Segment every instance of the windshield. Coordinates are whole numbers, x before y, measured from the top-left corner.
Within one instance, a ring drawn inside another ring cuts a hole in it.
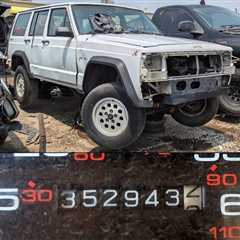
[[[115,24],[121,25],[123,32],[132,33],[141,33],[156,34],[160,34],[157,28],[151,21],[142,11],[138,10],[134,10],[122,7],[108,6],[102,6],[80,5],[76,5],[72,7],[74,16],[77,26],[79,33],[84,34],[94,33],[91,23],[89,18],[93,17],[98,13],[106,15],[111,16]]]
[[[208,7],[200,7],[194,8],[194,11],[198,13],[202,19],[204,19],[208,24],[210,26],[214,28],[236,27],[240,26],[240,17],[230,10],[224,8],[211,6],[206,6]]]

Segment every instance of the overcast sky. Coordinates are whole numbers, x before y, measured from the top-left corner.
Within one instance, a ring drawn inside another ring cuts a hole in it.
[[[148,9],[149,11],[153,11],[157,8],[161,6],[179,4],[197,4],[201,1],[199,0],[114,0],[114,3],[118,4],[122,4],[130,6],[132,6],[144,9]],[[240,9],[240,0],[205,0],[207,4],[222,6],[233,10],[236,8]],[[35,2],[46,2],[50,3],[59,2],[66,2],[69,0],[35,0]],[[82,0],[71,0],[75,2],[77,1],[82,2],[98,2],[101,0],[89,0],[91,1],[86,0],[80,1]]]

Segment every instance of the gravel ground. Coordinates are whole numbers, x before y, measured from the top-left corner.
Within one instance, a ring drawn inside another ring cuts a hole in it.
[[[149,134],[143,133],[142,137],[131,148],[131,150],[140,151],[150,150],[155,151],[236,151],[240,151],[240,120],[218,116],[206,126],[195,128],[191,128],[180,125],[170,117],[168,117],[164,128],[161,133]],[[21,111],[17,120],[24,125],[39,130],[38,117],[39,113],[44,113],[44,120],[47,136],[47,152],[73,152],[90,151],[97,147],[95,143],[89,139],[83,129],[79,130],[73,129],[74,120],[79,104],[79,96],[73,97],[62,97],[49,100],[41,100],[35,111],[29,112]],[[19,132],[11,131],[6,143],[0,149],[3,152],[35,152],[39,151],[39,145],[38,140],[30,144],[27,141],[28,135]]]

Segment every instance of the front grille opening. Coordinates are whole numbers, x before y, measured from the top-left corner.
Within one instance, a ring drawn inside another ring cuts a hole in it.
[[[176,84],[176,88],[178,91],[182,91],[185,90],[187,85],[185,81],[181,81]]]
[[[199,56],[199,72],[200,74],[211,73],[216,73],[221,72],[221,60],[220,56]]]
[[[195,81],[191,83],[191,88],[194,89],[198,89],[200,86],[200,82],[199,81]]]
[[[172,56],[167,58],[167,62],[168,76],[171,77],[175,77],[193,75],[197,75],[198,71],[199,71],[199,74],[203,74],[220,73],[222,69],[222,64],[221,57],[217,55],[201,55],[197,56]],[[199,70],[198,67],[197,66],[199,63]],[[198,60],[198,64],[197,65],[197,60]]]
[[[192,75],[197,73],[197,69],[196,58],[195,56],[186,57],[188,56],[177,56],[173,57],[168,57],[167,59],[167,63],[168,73],[169,77],[176,76]]]

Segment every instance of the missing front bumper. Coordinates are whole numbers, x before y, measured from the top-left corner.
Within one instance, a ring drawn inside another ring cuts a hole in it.
[[[188,94],[179,96],[164,96],[163,100],[161,102],[162,105],[167,105],[176,106],[178,105],[187,103],[192,102],[199,100],[211,98],[216,97],[224,93],[227,89],[222,88],[217,90],[205,93]]]
[[[174,106],[194,101],[218,96],[224,93],[228,88],[230,81],[230,76],[221,76],[219,77],[208,77],[199,79],[195,78],[184,80],[176,80],[165,82],[158,83],[154,86],[147,86],[150,88],[154,89],[155,93],[152,98],[154,103],[157,103],[163,105],[170,105]]]

